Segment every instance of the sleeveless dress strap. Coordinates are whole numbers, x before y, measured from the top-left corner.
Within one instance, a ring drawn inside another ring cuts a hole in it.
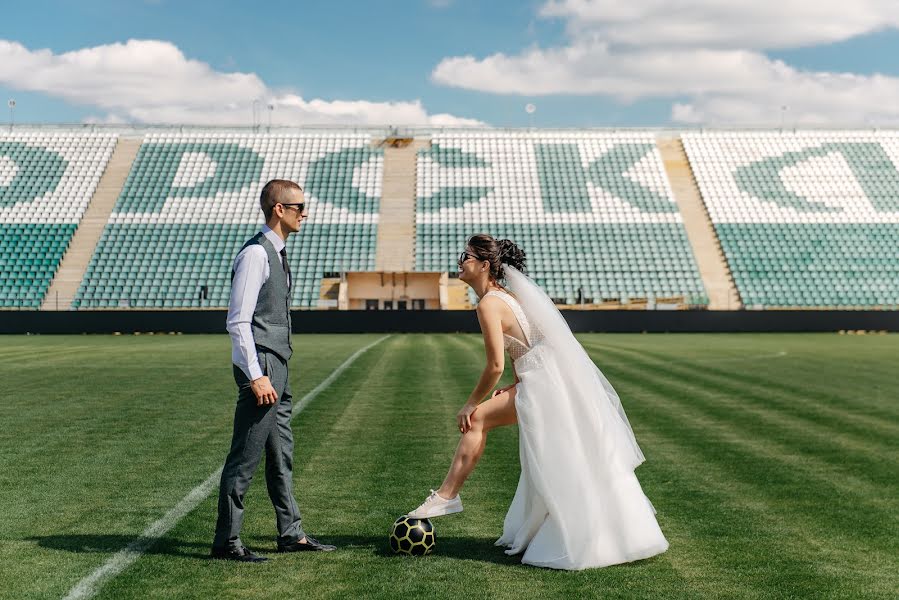
[[[491,290],[483,297],[492,296],[500,298],[510,307],[518,322],[524,336],[526,345],[530,348],[532,335],[529,323],[520,305],[515,298],[506,292],[497,290]]]

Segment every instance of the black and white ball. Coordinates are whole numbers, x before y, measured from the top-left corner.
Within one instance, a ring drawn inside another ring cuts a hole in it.
[[[436,546],[436,533],[433,525],[429,519],[416,519],[405,515],[398,518],[393,524],[389,539],[390,547],[394,553],[419,556],[430,554]]]

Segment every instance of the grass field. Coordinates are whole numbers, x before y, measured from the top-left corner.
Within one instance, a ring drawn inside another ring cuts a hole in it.
[[[579,338],[618,390],[648,461],[637,472],[671,546],[666,554],[638,563],[580,572],[558,572],[525,567],[493,546],[519,476],[516,428],[494,431],[480,465],[463,491],[466,512],[437,520],[437,554],[422,559],[390,556],[386,534],[394,518],[417,504],[441,480],[458,437],[453,417],[477,379],[484,357],[478,335],[394,335],[360,357],[295,419],[295,485],[308,533],[341,546],[335,554],[274,555],[274,518],[260,469],[249,494],[243,541],[273,559],[264,565],[239,565],[206,559],[215,519],[215,494],[210,495],[134,563],[99,589],[98,598],[321,597],[896,598],[899,592],[899,336],[773,335],[584,335]],[[227,336],[2,337],[0,373],[5,388],[0,405],[0,596],[10,598],[59,598],[125,546],[222,465],[229,441],[235,395]],[[308,336],[297,336],[291,378],[296,399],[310,391],[351,354],[380,336]]]

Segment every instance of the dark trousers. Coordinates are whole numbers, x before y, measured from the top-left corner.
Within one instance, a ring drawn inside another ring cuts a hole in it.
[[[238,398],[235,412],[232,442],[221,477],[218,505],[218,515],[213,548],[238,548],[243,545],[239,536],[243,519],[245,495],[264,451],[266,456],[265,476],[268,493],[275,510],[279,544],[289,544],[304,538],[299,509],[293,495],[292,478],[293,438],[291,427],[292,396],[288,379],[287,363],[274,353],[258,347],[260,366],[269,378],[279,398],[275,405],[258,406],[247,377],[239,367],[233,366],[234,377],[238,387]]]

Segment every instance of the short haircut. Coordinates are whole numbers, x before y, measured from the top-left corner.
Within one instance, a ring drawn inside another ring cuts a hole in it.
[[[303,192],[302,188],[296,183],[292,181],[280,179],[272,179],[263,188],[260,195],[260,205],[266,221],[270,219],[275,205],[284,201],[283,197],[287,190],[295,189]]]

